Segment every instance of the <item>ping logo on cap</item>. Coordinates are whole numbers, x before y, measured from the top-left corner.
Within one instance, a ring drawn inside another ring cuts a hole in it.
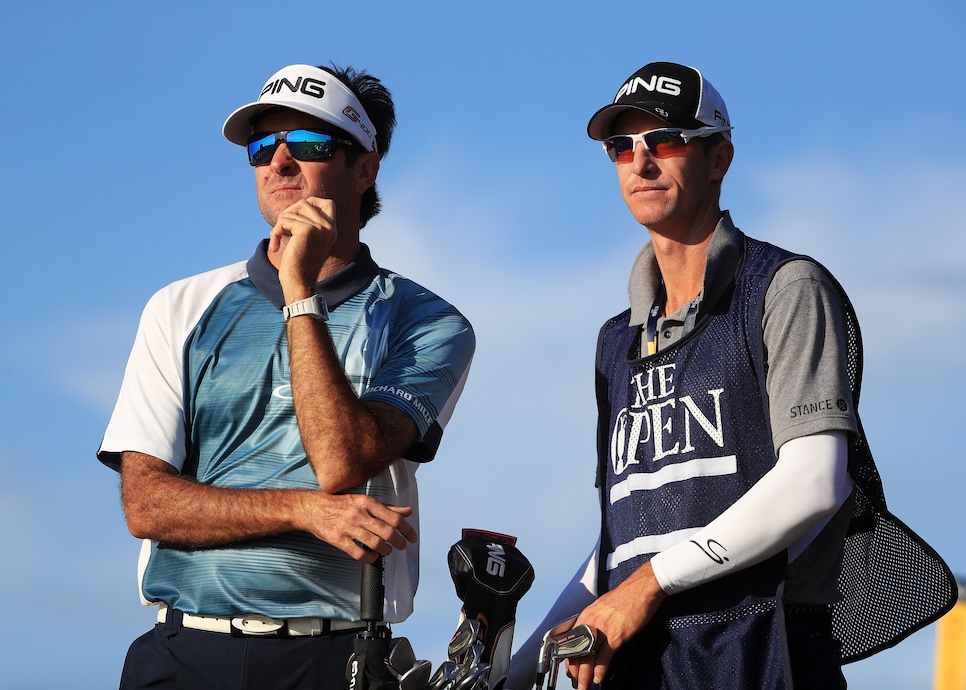
[[[301,93],[305,95],[321,99],[324,95],[325,82],[311,77],[300,77],[296,77],[295,84],[284,77],[268,82],[264,87],[260,93],[259,100],[267,94],[272,95],[278,94],[282,89],[287,87],[292,93]]]
[[[681,94],[682,81],[666,76],[651,75],[650,79],[646,80],[642,77],[636,76],[627,81],[619,90],[615,98],[615,102],[621,98],[636,93],[639,88],[643,88],[648,91],[661,93],[672,96],[677,96]]]

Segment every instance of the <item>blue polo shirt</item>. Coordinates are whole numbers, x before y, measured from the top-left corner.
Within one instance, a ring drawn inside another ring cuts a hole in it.
[[[176,282],[156,293],[145,308],[112,419],[97,456],[117,470],[122,451],[135,451],[161,458],[195,481],[225,488],[320,488],[302,444],[292,402],[286,331],[281,311],[284,302],[277,272],[267,259],[264,242],[250,260]],[[376,265],[364,244],[356,261],[318,286],[330,309],[329,331],[352,388],[360,398],[392,404],[411,416],[420,433],[419,441],[388,469],[355,490],[388,503],[418,507],[415,473],[418,463],[433,459],[444,427],[461,392],[476,344],[471,325],[454,307],[416,283]],[[316,616],[354,620],[358,618],[360,565],[341,551],[307,533],[289,532],[216,548],[182,549],[152,542],[142,556],[141,589],[145,602],[161,601],[188,613],[215,615],[261,614],[278,618]],[[410,613],[418,575],[418,550],[413,546],[386,561],[387,621],[402,620]]]

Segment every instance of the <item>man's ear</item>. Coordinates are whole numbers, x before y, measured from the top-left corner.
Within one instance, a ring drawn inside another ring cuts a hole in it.
[[[360,195],[375,184],[380,164],[378,153],[368,152],[361,155],[357,160],[354,168],[357,191]]]
[[[710,170],[711,180],[716,181],[721,181],[729,169],[734,157],[734,148],[733,143],[725,139],[723,139],[713,147],[710,153],[711,159]]]

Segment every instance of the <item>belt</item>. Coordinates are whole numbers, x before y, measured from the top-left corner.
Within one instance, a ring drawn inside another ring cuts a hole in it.
[[[183,627],[211,632],[243,636],[247,635],[283,637],[324,636],[339,632],[357,631],[365,629],[365,625],[358,621],[352,621],[311,617],[307,618],[277,619],[255,614],[233,617],[226,617],[192,614],[177,612],[181,614]],[[170,606],[161,602],[157,617],[158,623],[165,623]]]

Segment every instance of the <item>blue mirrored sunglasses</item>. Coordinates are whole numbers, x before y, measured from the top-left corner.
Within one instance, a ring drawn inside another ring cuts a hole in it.
[[[300,161],[322,161],[332,159],[339,145],[350,147],[356,145],[353,141],[337,137],[327,132],[308,129],[298,129],[271,133],[257,133],[250,138],[247,147],[249,161],[252,166],[260,166],[270,163],[279,145],[285,142],[292,157]]]

